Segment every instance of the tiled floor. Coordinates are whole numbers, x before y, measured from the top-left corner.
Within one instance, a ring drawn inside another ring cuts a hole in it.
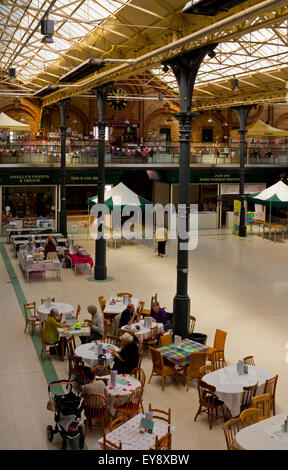
[[[287,297],[288,285],[288,241],[275,243],[250,234],[244,239],[233,237],[229,231],[218,232],[207,230],[200,232],[198,248],[189,254],[189,294],[191,301],[191,313],[197,317],[195,331],[208,334],[208,346],[213,343],[215,328],[227,330],[226,353],[227,363],[232,364],[247,354],[253,354],[257,365],[279,375],[277,390],[277,413],[288,411],[287,397],[288,365],[285,360],[288,337]],[[59,434],[51,444],[47,441],[46,426],[53,423],[53,413],[46,410],[48,396],[46,376],[53,377],[53,366],[60,380],[67,377],[69,363],[53,360],[52,367],[46,360],[43,369],[35,351],[31,337],[28,333],[24,334],[24,319],[2,257],[0,256],[0,303],[1,318],[0,341],[1,361],[0,366],[1,388],[0,418],[3,430],[0,439],[0,449],[61,449],[61,441]],[[149,304],[151,295],[157,292],[161,305],[171,312],[176,288],[176,243],[169,240],[166,258],[156,257],[152,246],[127,245],[120,248],[107,250],[108,275],[114,278],[109,282],[91,282],[87,280],[90,274],[82,266],[76,274],[71,270],[62,270],[62,281],[57,281],[52,273],[48,273],[46,280],[33,279],[27,284],[6,243],[4,245],[27,301],[40,301],[40,297],[55,296],[56,300],[82,306],[81,318],[86,318],[86,306],[94,302],[99,308],[98,296],[103,295],[106,299],[120,291],[129,291]],[[210,432],[206,416],[199,416],[197,423],[193,421],[198,405],[196,385],[194,380],[188,393],[181,383],[177,385],[168,378],[165,391],[161,392],[161,379],[155,377],[147,384],[151,371],[151,362],[146,358],[142,362],[146,375],[146,383],[144,391],[144,407],[151,403],[156,407],[172,409],[172,424],[176,426],[172,441],[172,449],[226,449],[221,419]],[[88,449],[96,449],[100,430],[94,429],[88,432],[86,442]],[[81,241],[94,257],[94,242]]]

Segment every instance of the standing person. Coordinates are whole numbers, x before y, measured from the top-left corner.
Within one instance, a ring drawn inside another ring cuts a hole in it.
[[[54,239],[50,234],[47,239],[47,241],[44,247],[44,253],[45,259],[47,258],[47,254],[50,252],[56,252],[56,243]]]
[[[45,323],[44,332],[44,337],[46,342],[58,348],[57,349],[60,356],[62,354],[62,350],[61,341],[59,337],[58,328],[63,328],[70,325],[65,322],[61,323],[58,321],[59,313],[58,309],[52,307]],[[61,340],[64,341],[64,355],[66,348],[66,337]],[[50,354],[53,354],[53,349],[51,346],[50,350]],[[54,351],[55,355],[57,353]]]
[[[127,305],[127,307],[122,313],[119,324],[119,328],[120,328],[126,325],[130,325],[134,322],[137,322],[138,320],[138,316],[136,311],[135,313],[135,309],[134,304],[131,303]]]
[[[102,339],[104,334],[104,321],[102,312],[97,312],[97,307],[94,305],[89,305],[87,308],[88,313],[92,314],[91,315],[91,319],[87,319],[83,320],[90,326],[90,331],[89,342],[96,340]],[[86,339],[86,337],[80,337],[81,343],[85,343]]]
[[[165,251],[166,245],[168,238],[168,230],[164,227],[160,228],[158,228],[155,232],[154,236],[154,240],[158,243],[158,256],[163,257],[166,253]]]

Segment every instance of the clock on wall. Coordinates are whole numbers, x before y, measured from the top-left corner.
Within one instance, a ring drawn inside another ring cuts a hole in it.
[[[113,100],[111,97],[108,101],[109,106],[116,111],[120,111],[126,108],[126,107],[128,103],[127,97],[127,93],[124,89],[116,87],[112,88],[109,94],[113,96]]]

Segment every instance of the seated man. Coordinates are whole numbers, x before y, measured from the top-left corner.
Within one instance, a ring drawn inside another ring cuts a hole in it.
[[[89,342],[102,339],[104,335],[104,321],[102,312],[97,312],[97,307],[94,305],[89,305],[87,308],[88,313],[92,314],[91,315],[91,321],[90,319],[86,319],[84,320],[90,328],[90,331]],[[86,343],[86,337],[79,336],[82,343]]]
[[[165,330],[166,329],[170,326],[170,321],[167,313],[164,308],[160,308],[160,305],[158,301],[154,301],[152,304],[152,306],[150,316],[152,316],[154,322],[161,323],[163,324]]]
[[[138,319],[137,311],[136,313],[135,310],[134,304],[130,303],[131,304],[128,304],[126,309],[122,312],[121,318],[119,324],[119,328],[120,328],[126,325],[130,325],[134,322],[140,321]]]

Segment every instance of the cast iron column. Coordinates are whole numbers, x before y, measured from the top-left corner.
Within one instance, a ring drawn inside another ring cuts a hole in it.
[[[68,99],[64,99],[58,102],[60,110],[61,123],[60,127],[61,137],[61,193],[60,198],[61,196],[60,211],[60,234],[61,232],[66,239],[67,237],[67,223],[66,200],[66,129],[67,131],[66,122],[66,114],[67,106],[70,100]]]
[[[179,205],[185,205],[185,211],[178,210],[178,223],[185,227],[187,232],[189,232],[190,199],[189,191],[190,179],[190,152],[191,130],[191,122],[196,114],[191,112],[193,90],[196,77],[200,66],[207,53],[210,53],[212,57],[215,55],[214,50],[217,44],[213,44],[193,51],[181,54],[165,62],[163,65],[171,68],[177,80],[179,92],[180,110],[175,116],[179,121],[179,139],[180,143],[179,164]],[[174,333],[183,337],[187,337],[189,329],[190,301],[187,290],[188,286],[188,248],[181,249],[180,244],[187,244],[188,240],[178,232],[177,263],[177,290],[173,304],[173,310],[175,322],[174,329]]]
[[[98,103],[98,120],[97,124],[98,128],[98,183],[97,188],[98,204],[104,204],[105,180],[105,128],[106,130],[105,114],[107,98],[109,91],[113,83],[109,82],[92,90],[96,95]],[[94,278],[96,280],[103,280],[107,279],[106,254],[106,241],[104,237],[95,240],[95,255]],[[102,231],[102,224],[97,226],[97,231]],[[103,224],[104,222],[104,216],[103,218]]]
[[[241,105],[243,106],[233,107],[233,108],[237,112],[240,124],[240,128],[238,131],[240,135],[240,167],[239,174],[240,178],[239,191],[241,206],[240,218],[239,231],[239,237],[246,237],[246,231],[245,208],[245,195],[244,191],[245,179],[245,135],[247,131],[246,126],[247,118],[250,111],[254,105]]]

